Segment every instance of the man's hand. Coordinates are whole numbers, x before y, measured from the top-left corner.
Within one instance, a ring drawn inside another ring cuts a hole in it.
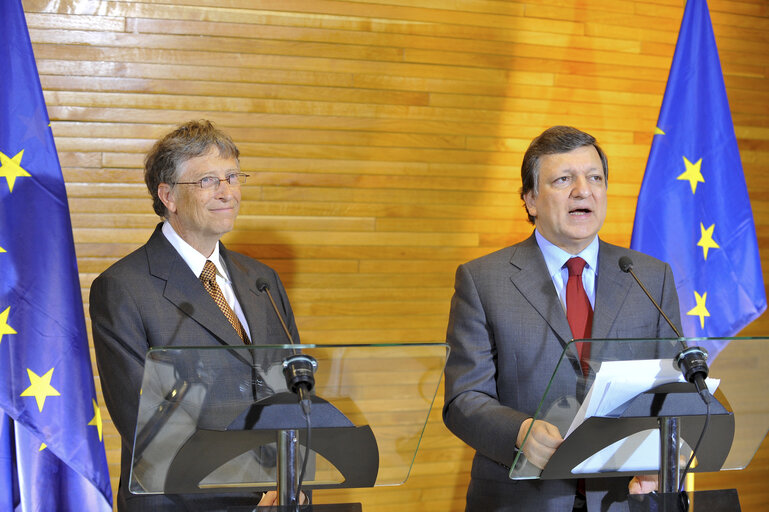
[[[658,490],[658,475],[654,474],[650,475],[641,475],[633,477],[628,486],[629,494],[647,494]]]
[[[278,495],[276,491],[268,491],[264,493],[264,494],[258,504],[258,506],[278,506]],[[300,505],[303,505],[307,503],[307,498],[303,491],[301,492],[299,502]]]
[[[529,418],[523,422],[519,430],[516,446],[520,448],[524,441],[527,432],[532,422],[534,422],[529,437],[523,447],[523,453],[532,464],[541,469],[543,469],[556,449],[563,441],[559,430],[553,425],[544,421]]]

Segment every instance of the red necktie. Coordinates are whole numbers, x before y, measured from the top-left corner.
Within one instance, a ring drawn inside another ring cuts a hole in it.
[[[591,337],[591,331],[593,312],[589,299],[584,289],[582,281],[582,271],[587,263],[581,257],[570,258],[566,263],[569,273],[566,289],[566,298],[567,318],[574,339],[586,339]],[[590,357],[590,343],[577,342],[576,346],[583,374],[587,375],[589,368],[587,361]]]

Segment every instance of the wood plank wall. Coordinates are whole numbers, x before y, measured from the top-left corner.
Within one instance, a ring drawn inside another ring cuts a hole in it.
[[[545,0],[541,1],[451,0],[22,0],[69,194],[84,301],[93,277],[146,240],[156,222],[142,179],[142,156],[154,139],[190,118],[209,118],[231,133],[243,152],[242,167],[251,172],[237,229],[224,240],[231,246],[276,267],[287,286],[304,343],[443,341],[456,265],[519,240],[530,232],[518,197],[520,160],[529,140],[551,124],[572,124],[596,135],[610,158],[609,215],[601,236],[614,243],[629,245],[635,203],[682,16],[684,0]],[[763,255],[769,250],[769,184],[765,170],[769,162],[769,4],[764,0],[710,0],[710,7]],[[361,500],[366,511],[462,511],[472,451],[450,435],[441,421],[439,395],[408,482],[403,487],[316,494],[317,502]],[[738,486],[745,511],[768,509],[769,448],[764,447],[746,472],[697,479],[704,487]],[[114,483],[118,476],[119,442],[109,418],[105,420],[105,441]],[[745,330],[745,335],[769,334],[766,316]]]

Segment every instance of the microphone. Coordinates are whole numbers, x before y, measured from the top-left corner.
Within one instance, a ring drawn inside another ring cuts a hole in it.
[[[681,371],[687,382],[693,383],[705,403],[710,403],[709,392],[703,379],[707,378],[709,370],[706,362],[708,355],[707,351],[700,347],[689,347],[683,337],[679,330],[672,322],[649,292],[642,282],[633,271],[633,261],[627,256],[621,256],[618,262],[619,268],[624,272],[630,274],[641,288],[652,303],[678,337],[682,347],[682,351],[674,358],[674,366]]]
[[[314,376],[314,372],[317,368],[317,361],[310,356],[297,353],[295,349],[291,349],[294,353],[283,362],[283,373],[289,390],[298,395],[303,407],[309,406],[309,400],[306,399],[306,393],[309,393],[313,388],[315,383]],[[291,345],[296,345],[272,296],[270,290],[270,286],[267,280],[261,277],[256,280],[256,288],[261,292],[266,292],[272,306]]]

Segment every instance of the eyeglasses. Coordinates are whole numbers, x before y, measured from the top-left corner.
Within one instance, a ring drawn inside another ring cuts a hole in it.
[[[208,190],[217,190],[219,187],[222,181],[226,181],[230,187],[238,187],[242,184],[246,183],[247,178],[249,175],[245,173],[232,173],[226,175],[224,179],[214,176],[207,176],[200,179],[200,180],[188,182],[175,182],[174,185],[184,184],[185,185],[199,185],[201,189]]]

